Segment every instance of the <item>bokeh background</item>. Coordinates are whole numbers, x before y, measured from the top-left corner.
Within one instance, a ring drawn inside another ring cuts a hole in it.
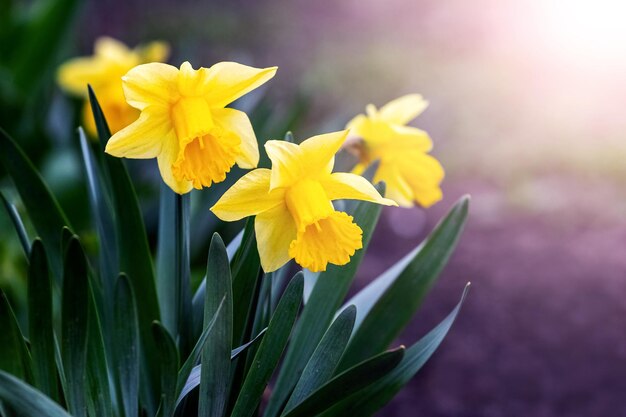
[[[466,193],[472,194],[471,216],[460,246],[415,321],[398,343],[413,341],[445,316],[457,300],[466,281],[473,281],[472,291],[449,337],[420,374],[380,416],[512,417],[626,416],[626,94],[626,2],[615,0],[343,0],[233,0],[226,2],[186,0],[85,0],[57,27],[58,37],[36,41],[59,46],[48,58],[49,68],[33,81],[36,94],[25,100],[2,81],[3,126],[21,139],[70,213],[81,208],[72,202],[85,198],[75,179],[81,175],[75,144],[76,105],[54,86],[54,67],[68,57],[91,54],[94,39],[106,34],[132,45],[158,38],[171,43],[173,65],[188,59],[197,67],[229,59],[256,66],[278,65],[280,71],[264,90],[238,105],[255,110],[253,121],[261,139],[281,137],[290,128],[299,139],[340,128],[369,103],[381,105],[402,94],[417,92],[429,99],[431,107],[412,124],[428,131],[435,142],[434,154],[445,166],[444,200],[429,210],[386,208],[357,281],[361,287],[419,243],[457,198]],[[2,277],[9,282],[19,273],[17,238],[6,232],[0,251]],[[150,166],[133,162],[134,175],[146,197],[159,190]],[[41,1],[14,3],[12,15],[27,15]],[[203,209],[196,216],[209,229],[215,220]],[[155,206],[144,206],[147,222],[156,222]],[[0,225],[7,230],[8,221],[1,215]],[[16,285],[12,297],[23,296]],[[206,243],[199,235],[195,247]],[[9,44],[0,46],[6,57]]]

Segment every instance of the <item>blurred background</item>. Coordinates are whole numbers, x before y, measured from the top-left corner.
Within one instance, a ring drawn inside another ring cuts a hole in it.
[[[409,331],[398,342],[413,342],[447,314],[459,297],[466,280],[474,284],[461,315],[444,344],[409,387],[379,414],[383,416],[511,417],[626,416],[626,118],[626,2],[615,0],[471,0],[316,0],[232,0],[228,2],[145,0],[52,0],[15,2],[0,0],[0,90],[2,127],[21,141],[79,227],[87,227],[89,218],[75,201],[85,201],[74,128],[78,124],[79,104],[65,97],[54,84],[54,69],[68,57],[91,54],[95,38],[106,34],[132,45],[158,39],[171,43],[173,65],[189,60],[197,67],[228,59],[256,66],[278,65],[278,77],[238,106],[250,110],[259,139],[280,138],[290,128],[299,139],[340,128],[370,102],[378,106],[405,93],[422,93],[430,102],[430,108],[412,124],[429,132],[435,143],[434,154],[445,166],[444,200],[429,210],[386,208],[356,282],[361,287],[418,244],[454,202],[466,192],[472,195],[470,219],[457,251]],[[17,240],[1,214],[0,285],[11,285],[23,268]],[[146,201],[159,192],[153,164],[130,163]],[[205,200],[197,206],[196,256],[202,258],[208,230],[216,225]],[[48,24],[49,36],[25,36],[17,48],[12,36],[35,20],[34,28]],[[149,229],[155,232],[157,208],[146,202],[144,209]],[[42,10],[56,18],[37,23]],[[12,297],[23,297],[19,284],[14,286]],[[0,184],[10,193],[6,178]]]

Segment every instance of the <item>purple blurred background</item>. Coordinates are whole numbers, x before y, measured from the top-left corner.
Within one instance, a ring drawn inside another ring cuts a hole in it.
[[[458,197],[467,192],[472,195],[470,220],[457,252],[402,341],[412,342],[445,316],[456,302],[466,281],[474,283],[465,307],[446,341],[418,376],[380,416],[561,416],[626,416],[626,163],[626,1],[490,0],[387,0],[307,1],[237,0],[228,2],[144,0],[112,1],[88,0],[82,10],[74,41],[74,53],[89,54],[96,36],[111,35],[132,45],[157,38],[171,42],[174,65],[189,58],[195,66],[208,66],[219,60],[233,59],[256,66],[279,65],[279,72],[268,88],[277,112],[284,112],[295,95],[311,101],[306,116],[294,134],[300,138],[340,128],[369,102],[379,105],[405,93],[421,92],[432,105],[413,125],[429,131],[435,143],[434,153],[446,167],[445,200],[429,210],[386,209],[359,277],[362,286],[417,244]]]

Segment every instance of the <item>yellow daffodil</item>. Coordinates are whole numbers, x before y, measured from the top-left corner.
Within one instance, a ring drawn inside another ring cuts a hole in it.
[[[378,110],[371,104],[366,107],[366,115],[358,115],[346,125],[352,135],[360,137],[362,141],[351,141],[347,149],[356,153],[360,160],[352,172],[360,174],[374,161],[379,161],[379,165],[374,175],[373,182],[386,181],[386,196],[392,199],[402,206],[411,207],[416,202],[424,207],[428,207],[442,199],[440,184],[444,176],[443,168],[435,158],[427,154],[432,148],[431,139],[425,131],[405,125],[425,110],[428,104],[420,95],[413,94],[401,97],[388,103]]]
[[[312,137],[298,145],[283,141],[270,140],[264,145],[272,164],[272,169],[257,169],[248,173],[232,186],[211,209],[223,221],[235,221],[248,216],[255,216],[255,229],[262,268],[267,272],[274,271],[293,258],[302,266],[313,271],[324,271],[328,264],[345,265],[356,251],[362,247],[362,230],[348,214],[334,210],[332,199],[356,199],[387,205],[397,205],[391,200],[383,198],[367,180],[360,176],[348,173],[332,173],[334,157],[346,138],[347,130]]]
[[[148,159],[156,157],[161,175],[166,184],[177,193],[184,194],[194,188],[209,187],[212,183],[222,181],[236,162],[240,168],[255,168],[259,158],[257,140],[246,113],[224,106],[263,84],[274,76],[277,67],[259,69],[232,62],[220,62],[211,67],[194,70],[189,62],[184,62],[180,68],[160,63],[151,63],[140,65],[130,70],[123,78],[123,87],[127,102],[141,112],[139,119],[111,137],[106,147],[106,152],[117,157]]]
[[[169,54],[169,48],[167,44],[162,42],[154,42],[132,49],[112,38],[102,37],[95,42],[94,55],[89,57],[74,58],[63,64],[58,70],[58,83],[66,91],[71,94],[87,98],[87,84],[91,85],[97,96],[112,133],[116,132],[136,120],[140,112],[126,103],[124,96],[121,77],[134,67],[140,64],[150,62],[160,62],[166,60]],[[89,103],[85,102],[83,109],[83,122],[88,132],[95,136],[96,131],[95,124]]]

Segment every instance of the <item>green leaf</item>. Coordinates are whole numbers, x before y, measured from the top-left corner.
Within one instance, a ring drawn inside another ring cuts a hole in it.
[[[309,298],[297,323],[274,389],[265,413],[265,417],[276,417],[293,388],[317,345],[328,328],[347,293],[370,240],[381,211],[381,205],[360,201],[353,205],[350,211],[355,221],[363,231],[363,249],[358,250],[347,265],[341,266],[329,265],[326,271],[318,274]],[[384,184],[377,184],[377,190],[384,195]]]
[[[338,375],[325,384],[306,398],[298,405],[290,410],[288,409],[281,415],[284,417],[306,417],[316,415],[332,406],[353,393],[375,382],[386,375],[399,365],[404,355],[404,346],[399,348],[382,353],[366,360]]]
[[[18,237],[25,255],[28,257],[30,253],[30,240],[27,233],[22,220],[15,206],[8,201],[2,192],[0,192],[0,198],[13,224]]]
[[[399,365],[388,374],[364,389],[346,398],[324,413],[322,417],[341,417],[349,415],[364,417],[372,415],[392,399],[415,375],[430,358],[439,346],[449,331],[456,318],[467,295],[469,288],[469,284],[465,287],[460,301],[447,317],[424,337],[408,349]]]
[[[55,400],[58,400],[58,391],[57,374],[55,362],[53,322],[52,290],[44,244],[38,239],[34,240],[30,254],[28,273],[28,306],[30,349],[33,360],[34,385],[46,395]]]
[[[86,381],[87,337],[89,318],[88,314],[89,308],[89,286],[87,265],[85,255],[77,237],[73,237],[70,241],[66,252],[63,277],[61,322],[62,330],[61,351],[67,386],[65,396],[69,411],[76,417],[86,417],[85,385]]]
[[[114,319],[113,346],[113,353],[115,372],[117,379],[118,397],[120,416],[135,417],[138,412],[139,358],[139,343],[137,311],[134,295],[129,279],[122,273],[118,278],[115,288]]]
[[[160,415],[169,417],[173,415],[176,396],[176,389],[179,360],[178,350],[174,341],[166,329],[159,322],[155,321],[152,326],[153,335],[156,343],[157,348],[160,354],[161,372],[161,386],[162,400],[160,410]]]
[[[136,194],[129,175],[122,160],[101,152],[102,171],[113,202],[118,242],[117,246],[121,272],[126,272],[136,293],[141,295],[141,302],[138,308],[138,314],[141,344],[141,397],[149,415],[155,415],[160,399],[160,377],[157,373],[159,356],[152,336],[151,325],[154,320],[159,320],[160,316],[152,259],[142,216]],[[110,132],[100,106],[91,87],[88,88],[89,97],[102,149],[110,137]]]
[[[0,128],[0,161],[13,180],[22,201],[28,212],[31,221],[46,247],[50,265],[59,283],[62,272],[62,254],[59,246],[63,226],[70,225],[57,201],[44,182],[41,176],[32,163],[20,147],[4,130]]]
[[[159,237],[157,253],[157,286],[161,315],[163,324],[174,337],[180,341],[183,354],[190,350],[191,324],[190,308],[191,298],[189,256],[189,213],[190,203],[189,194],[182,196],[172,191],[165,183],[161,183],[159,214]]]
[[[88,140],[85,135],[83,129],[79,127],[78,131],[81,149],[86,176],[90,203],[95,226],[99,240],[99,262],[100,276],[102,281],[104,294],[102,298],[106,305],[103,319],[107,326],[112,321],[112,317],[105,317],[112,310],[111,305],[114,287],[119,267],[114,217],[109,196],[103,186],[104,181],[97,164]]]
[[[248,337],[247,333],[251,332],[251,328],[254,311],[254,301],[259,281],[260,263],[254,229],[254,218],[252,216],[247,220],[241,245],[235,255],[231,265],[233,280],[232,290],[233,294],[233,342],[236,346],[242,344]]]
[[[227,406],[231,371],[231,354],[233,323],[232,284],[229,261],[225,246],[220,236],[216,233],[212,236],[207,265],[204,320],[207,324],[214,316],[217,318],[209,339],[202,352],[201,379],[199,401],[199,417],[222,416]],[[216,314],[221,299],[226,300],[218,316]]]
[[[15,377],[3,371],[0,371],[0,399],[7,404],[20,413],[21,416],[28,417],[73,417],[56,403],[42,393]]]
[[[469,198],[463,197],[428,237],[412,258],[380,296],[372,294],[376,301],[370,309],[365,302],[357,304],[357,309],[363,308],[365,317],[355,331],[340,367],[344,369],[365,358],[384,350],[399,334],[413,317],[423,299],[438,277],[453,251],[460,236],[467,217],[469,202]]]
[[[223,297],[212,319],[205,327],[194,348],[178,373],[176,391],[177,397],[176,406],[181,402],[184,397],[183,393],[188,379],[192,369],[198,361],[210,334],[213,328],[225,303],[226,297]]]
[[[254,358],[253,363],[246,377],[230,417],[249,417],[253,415],[260,402],[264,390],[277,365],[291,333],[301,303],[303,291],[303,277],[300,271],[293,278],[286,289],[270,322],[267,332],[262,341]]]
[[[201,375],[201,371],[202,365],[197,365],[192,369],[180,395],[180,397],[184,397],[195,388],[200,385]],[[231,361],[238,357],[242,353],[249,347],[255,344],[265,333],[267,329],[263,329],[254,339],[243,345],[231,351]]]
[[[37,3],[37,7],[32,10],[20,44],[29,46],[16,48],[16,55],[13,59],[12,71],[14,75],[14,84],[27,95],[37,87],[45,75],[49,74],[48,69],[53,66],[63,40],[72,26],[72,21],[78,4],[78,0],[44,0]]]
[[[0,369],[8,372],[22,379],[32,381],[32,376],[31,359],[22,333],[14,313],[4,292],[0,288]]]
[[[284,410],[289,410],[295,407],[299,404],[310,394],[328,381],[333,376],[350,338],[356,314],[356,308],[353,306],[349,306],[337,317],[324,335],[311,357],[304,370]]]

